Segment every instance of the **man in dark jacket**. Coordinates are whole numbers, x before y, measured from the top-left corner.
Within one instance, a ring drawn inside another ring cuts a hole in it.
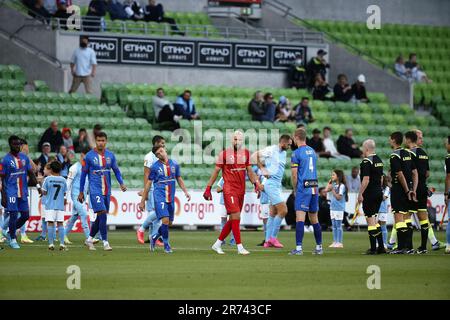
[[[42,152],[38,159],[39,169],[40,167],[39,172],[43,175],[45,166],[49,160],[50,155],[51,147],[49,142],[44,142],[42,145]]]
[[[58,18],[59,19],[59,23],[62,29],[67,30],[67,19],[72,15],[68,13],[67,12],[67,5],[65,0],[60,0],[57,6],[58,9],[57,10],[53,16],[54,18]]]
[[[51,152],[58,152],[61,145],[63,145],[63,139],[61,131],[58,130],[58,125],[57,121],[52,121],[49,128],[45,131],[40,140],[38,144],[38,150],[42,150],[43,143],[46,142],[50,143],[51,147]]]
[[[362,157],[362,153],[358,146],[353,139],[353,133],[352,129],[346,129],[345,134],[340,136],[337,141],[337,149],[339,153],[347,156],[351,158],[360,158]]]
[[[28,13],[31,17],[38,19],[43,21],[43,22],[48,24],[50,21],[51,15],[48,10],[44,7],[44,1],[42,0],[36,0],[33,5],[30,9]]]
[[[354,95],[355,100],[366,103],[370,102],[367,96],[365,85],[366,79],[365,81],[365,77],[362,73],[358,77],[357,81],[352,85],[352,92]]]
[[[288,70],[288,75],[289,87],[298,89],[302,88],[302,89],[306,88],[307,84],[306,70],[303,64],[302,56],[301,55],[297,55],[295,60],[290,66]]]
[[[248,108],[249,113],[252,115],[252,120],[255,121],[260,121],[261,116],[262,116],[266,113],[262,92],[260,91],[256,91],[254,97],[249,103]]]
[[[145,15],[144,19],[147,21],[151,21],[159,23],[167,23],[170,25],[172,32],[173,33],[181,35],[184,35],[184,32],[181,32],[178,27],[175,20],[173,18],[165,17],[164,14],[164,10],[162,4],[156,4],[156,0],[149,0],[149,4],[146,6],[144,11]]]
[[[92,0],[89,5],[89,8],[86,17],[83,21],[84,31],[100,32],[102,28],[102,20],[106,13],[107,3],[103,0]]]
[[[317,51],[317,56],[312,58],[308,63],[306,67],[306,71],[308,80],[309,88],[311,88],[314,86],[315,78],[317,74],[321,74],[324,80],[325,79],[326,79],[327,68],[330,68],[330,66],[327,62],[324,57],[327,53],[327,52],[321,49]]]
[[[177,115],[182,115],[183,119],[192,120],[197,120],[199,119],[199,115],[197,113],[195,108],[195,104],[191,96],[192,94],[190,90],[185,90],[182,95],[178,96],[178,97],[174,105],[175,111],[174,113]]]
[[[337,79],[337,83],[335,85],[333,90],[334,92],[334,100],[337,101],[346,102],[350,101],[353,95],[353,92],[351,87],[348,82],[346,75],[342,74],[339,74]]]

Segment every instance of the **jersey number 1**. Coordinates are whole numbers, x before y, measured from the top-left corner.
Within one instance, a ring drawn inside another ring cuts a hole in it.
[[[309,157],[309,169],[312,173],[314,171],[313,158],[311,157]]]

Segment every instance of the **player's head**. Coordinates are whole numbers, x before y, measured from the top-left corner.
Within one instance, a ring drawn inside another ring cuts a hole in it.
[[[382,180],[382,185],[383,189],[387,187],[390,187],[391,179],[390,175],[383,175]]]
[[[168,157],[167,152],[165,148],[161,146],[156,146],[154,147],[153,147],[152,151],[159,160],[165,163],[166,161],[167,163]]]
[[[165,141],[164,137],[163,137],[159,135],[155,135],[152,139],[152,145],[153,147],[158,146],[166,147],[165,146]]]
[[[51,163],[55,160],[50,161],[49,159],[49,161],[44,167],[44,171],[43,169],[44,176],[49,176],[51,173],[51,165],[50,167]]]
[[[244,134],[242,131],[238,130],[237,130],[233,132],[232,137],[232,144],[235,150],[237,150],[241,148],[243,144],[244,138]]]
[[[421,130],[417,129],[415,130],[414,130],[417,136],[417,142],[416,142],[419,147],[423,145],[423,132]]]
[[[13,135],[8,138],[8,142],[10,149],[11,153],[12,153],[16,154],[20,152],[21,144],[21,140],[18,136],[14,135]]]
[[[289,149],[292,143],[292,139],[290,135],[284,134],[279,139],[279,146],[281,150],[285,151]]]
[[[104,132],[99,132],[95,137],[96,146],[97,150],[101,152],[102,151],[106,148],[107,140],[107,134]]]
[[[397,131],[397,132],[392,133],[390,136],[389,142],[392,148],[395,149],[399,147],[400,147],[403,142],[403,136],[402,132]]]
[[[404,138],[405,136],[405,144],[409,149],[417,144],[417,139],[418,139],[417,135],[415,131],[408,131],[407,133],[406,131]]]
[[[20,152],[27,154],[29,153],[29,149],[28,142],[24,139],[22,137],[21,142]]]
[[[62,169],[62,164],[58,161],[52,161],[49,166],[50,166],[51,173],[54,175],[59,175]]]
[[[86,147],[82,149],[80,153],[80,162],[82,162],[86,155],[90,150],[90,148],[88,147]]]
[[[368,156],[375,153],[375,149],[376,145],[374,140],[372,139],[368,139],[363,142],[362,147],[363,155],[367,157]]]
[[[297,146],[303,145],[306,144],[306,132],[304,128],[297,128],[294,133],[294,141]]]

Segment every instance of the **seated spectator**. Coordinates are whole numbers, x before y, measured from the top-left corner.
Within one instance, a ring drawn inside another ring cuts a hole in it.
[[[46,142],[50,143],[51,147],[51,152],[56,152],[58,151],[60,146],[63,145],[63,140],[61,131],[58,130],[58,122],[56,121],[52,121],[49,128],[44,132],[38,144],[38,150],[42,150],[43,143]]]
[[[360,177],[359,174],[359,167],[353,167],[351,170],[351,175],[349,175],[346,177],[348,189],[349,189],[349,192],[356,193],[358,193],[360,189],[361,183]]]
[[[324,79],[321,74],[317,73],[315,79],[314,84],[312,90],[313,99],[316,100],[323,100],[321,101],[327,100],[331,100],[331,90],[328,84]]]
[[[260,121],[265,121],[274,122],[275,120],[275,116],[276,106],[273,100],[273,95],[270,93],[266,93],[264,96],[264,108],[266,111],[266,113],[262,116]]]
[[[106,15],[106,11],[107,5],[104,0],[92,0],[89,4],[88,11],[86,15],[86,19],[83,20],[84,31],[99,32],[104,30],[105,28],[104,16]]]
[[[312,58],[308,63],[306,66],[306,71],[308,82],[308,87],[311,88],[313,87],[316,77],[317,74],[321,74],[322,78],[326,79],[327,68],[331,68],[329,64],[324,57],[327,53],[327,52],[321,49],[317,51],[317,56]]]
[[[73,157],[74,155],[75,150],[73,142],[71,135],[71,131],[70,128],[63,128],[62,133],[64,146],[67,148],[70,157]]]
[[[294,109],[295,114],[295,118],[297,125],[301,123],[306,124],[316,121],[313,117],[311,109],[309,105],[309,98],[307,97],[302,97],[301,101]]]
[[[289,66],[288,73],[288,77],[289,87],[292,88],[298,89],[302,88],[302,89],[307,87],[307,83],[306,70],[304,66],[303,65],[302,55],[298,54],[295,59],[293,63]]]
[[[185,90],[182,95],[178,96],[174,106],[176,115],[180,115],[185,119],[192,120],[196,120],[200,118],[198,114],[196,113],[195,104],[192,98],[191,97],[192,94],[190,90]]]
[[[307,145],[314,149],[318,156],[320,157],[324,157],[328,158],[331,156],[330,152],[325,151],[325,146],[324,146],[322,138],[320,137],[320,133],[321,133],[319,129],[315,128],[312,132],[313,135],[311,139],[307,139]]]
[[[331,137],[331,128],[326,126],[323,130],[323,143],[325,147],[325,151],[330,153],[331,157],[342,160],[350,160],[350,157],[340,154],[336,148],[334,144],[334,142]]]
[[[44,0],[43,5],[46,10],[52,15],[57,11],[57,2],[54,0]]]
[[[42,0],[36,0],[31,8],[28,12],[28,14],[32,17],[42,21],[43,22],[48,24],[50,23],[50,19],[52,14],[44,7],[44,1]]]
[[[178,122],[183,117],[180,115],[176,115],[174,112],[174,107],[172,103],[165,99],[165,94],[163,88],[158,88],[156,91],[156,96],[154,96],[152,100],[153,102],[153,106],[154,110],[155,118],[158,123],[167,123],[167,129],[172,131],[180,127]]]
[[[127,18],[136,21],[144,19],[144,11],[141,7],[139,3],[139,2],[132,0],[125,0],[124,5],[124,9],[127,15]]]
[[[261,91],[256,91],[254,97],[249,103],[248,108],[249,113],[252,115],[252,120],[255,121],[261,121],[260,118],[267,112],[264,108],[264,102],[263,95]]]
[[[117,20],[115,19],[123,20],[127,19],[127,14],[122,3],[121,4],[119,0],[110,0],[108,3],[107,8],[107,12],[109,12],[111,20]]]
[[[340,136],[337,141],[337,148],[338,152],[351,158],[361,158],[362,156],[362,152],[359,148],[358,146],[353,139],[353,133],[352,129],[346,129],[345,134],[346,135],[340,135]]]
[[[151,21],[159,23],[167,23],[170,25],[172,33],[178,34],[184,36],[185,34],[186,33],[180,31],[177,25],[175,20],[173,18],[165,17],[164,14],[164,10],[162,4],[156,4],[156,0],[149,0],[148,4],[145,8],[145,15],[144,19],[147,21]]]
[[[80,128],[82,129],[79,129],[78,135],[74,142],[74,151],[77,153],[81,153],[81,151],[87,148],[90,148],[87,132],[85,128]]]
[[[57,8],[58,8],[53,17],[58,19],[59,21],[60,27],[65,30],[67,30],[67,20],[71,15],[72,14],[67,13],[67,8],[66,1],[64,0],[59,0],[58,3]]]
[[[285,96],[281,96],[277,105],[276,110],[275,121],[281,122],[285,122],[290,121],[295,119],[294,115],[295,115],[291,104],[289,100]]]
[[[88,132],[87,135],[88,136],[87,138],[89,143],[89,147],[93,150],[96,146],[95,137],[96,139],[97,134],[101,132],[103,129],[103,128],[100,124],[96,124],[93,129],[92,132]]]
[[[426,73],[422,71],[421,67],[417,62],[417,56],[415,53],[411,53],[409,57],[409,62],[408,60],[405,64],[405,68],[411,70],[412,78],[417,82],[422,82],[431,83],[432,81],[427,77]]]
[[[353,95],[352,89],[348,82],[346,75],[342,74],[339,74],[338,76],[336,85],[334,87],[334,100],[336,101],[349,102]]]
[[[358,102],[361,102],[366,103],[370,102],[367,96],[365,85],[366,80],[364,75],[360,74],[357,79],[357,81],[353,84],[351,88],[354,95],[354,99]]]
[[[401,78],[408,81],[412,80],[412,74],[410,69],[407,69],[404,63],[404,60],[402,56],[398,56],[395,63],[394,68],[395,74]]]
[[[67,149],[63,144],[60,148],[59,152],[56,156],[57,160],[62,164],[61,176],[62,176],[65,178],[67,178],[70,166],[71,166],[71,161],[69,157],[69,153]]]
[[[43,142],[42,146],[41,151],[42,152],[38,159],[38,166],[40,167],[39,171],[43,176],[43,171],[45,166],[49,161],[51,149],[51,146],[49,142]]]

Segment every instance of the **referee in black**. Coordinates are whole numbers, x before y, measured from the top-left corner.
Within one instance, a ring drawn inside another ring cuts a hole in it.
[[[390,252],[392,254],[402,254],[406,253],[411,254],[415,253],[412,248],[412,229],[409,229],[405,220],[405,216],[409,211],[412,201],[417,202],[416,193],[418,178],[417,171],[410,152],[401,147],[403,140],[403,134],[400,132],[395,132],[390,135],[389,141],[393,151],[390,156],[390,169],[392,181],[391,198],[391,206],[395,222],[395,228],[397,232],[398,244],[397,249]]]
[[[383,161],[375,154],[375,142],[371,139],[367,139],[362,145],[364,157],[360,165],[361,186],[358,196],[358,203],[362,203],[363,210],[367,221],[370,246],[366,253],[370,255],[387,253],[384,246],[382,234],[380,226],[377,222],[376,215],[378,212],[383,199],[382,183],[383,171]],[[377,247],[377,241],[378,243],[378,250]]]
[[[411,219],[412,214],[416,214],[420,223],[421,233],[421,245],[416,251],[416,253],[421,254],[427,253],[427,247],[429,226],[430,226],[428,218],[427,205],[428,194],[427,179],[430,175],[429,158],[426,152],[422,148],[417,145],[417,141],[418,137],[416,131],[409,131],[405,133],[405,145],[410,152],[418,174],[418,184],[416,194],[417,202],[411,202],[411,207],[406,217],[405,221],[409,229],[413,230]]]

